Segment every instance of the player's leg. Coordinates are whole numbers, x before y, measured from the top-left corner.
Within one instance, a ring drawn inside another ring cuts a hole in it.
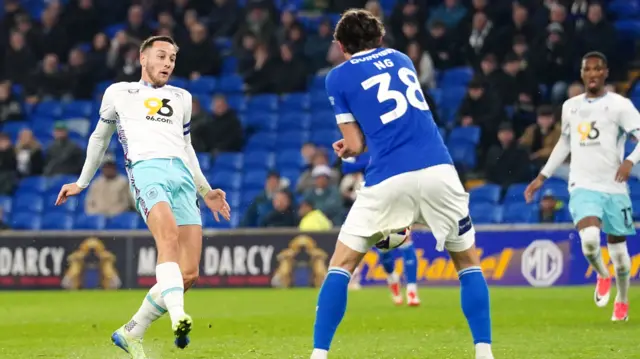
[[[628,195],[618,194],[620,195],[611,195],[605,209],[605,215],[603,219],[603,229],[607,236],[607,243],[609,254],[614,266],[616,280],[617,294],[615,298],[612,321],[624,321],[628,320],[629,301],[628,294],[630,283],[630,273],[631,261],[626,242],[626,236],[630,236],[636,233],[633,222],[631,201]]]
[[[406,234],[409,238],[399,249],[403,257],[405,278],[407,283],[406,288],[407,304],[410,306],[420,306],[420,301],[417,289],[417,257],[413,242],[410,238],[411,234],[410,230],[406,230]]]
[[[361,279],[362,269],[364,264],[365,263],[361,262],[352,275],[348,288],[350,290],[360,290],[361,288]]]
[[[384,269],[387,274],[387,284],[392,296],[392,300],[395,305],[401,305],[403,302],[403,298],[401,292],[401,288],[400,277],[395,271],[395,250],[390,250],[392,251],[380,252],[380,257],[381,263]]]
[[[597,306],[602,307],[608,303],[610,295],[611,280],[610,275],[602,257],[600,246],[601,236],[601,219],[604,214],[604,208],[606,203],[606,199],[603,194],[593,191],[578,188],[571,192],[569,204],[569,208],[580,237],[582,250],[584,256],[597,274],[597,281],[594,293],[594,300]]]

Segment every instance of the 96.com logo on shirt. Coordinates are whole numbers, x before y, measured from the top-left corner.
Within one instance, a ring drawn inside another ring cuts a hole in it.
[[[160,122],[172,124],[173,122],[169,117],[173,116],[174,111],[170,104],[169,105],[170,99],[149,98],[144,101],[144,105],[148,110],[146,118],[147,120]]]

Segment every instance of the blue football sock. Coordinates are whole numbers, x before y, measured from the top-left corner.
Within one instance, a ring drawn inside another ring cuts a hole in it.
[[[487,284],[480,267],[468,267],[458,272],[461,288],[461,304],[463,312],[466,318],[474,340],[474,344],[483,343],[491,344],[491,326],[490,305],[489,292]]]
[[[389,251],[387,252],[381,252],[381,262],[385,271],[387,274],[391,274],[394,272],[395,266],[395,257],[392,252],[394,251]]]
[[[314,326],[314,349],[329,350],[334,335],[345,313],[347,304],[347,292],[351,274],[342,268],[330,267],[319,294],[318,303],[316,310],[316,318]]]
[[[404,271],[406,278],[407,284],[415,284],[417,281],[417,258],[416,254],[415,249],[412,243],[404,245],[400,248],[403,257],[404,263]]]

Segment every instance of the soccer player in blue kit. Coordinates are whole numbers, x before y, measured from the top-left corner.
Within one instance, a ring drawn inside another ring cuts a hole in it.
[[[314,327],[314,348],[310,359],[326,359],[335,333],[346,311],[348,283],[353,272],[371,247],[391,233],[399,232],[415,223],[428,226],[432,230],[439,251],[447,249],[458,272],[461,288],[461,305],[472,335],[477,359],[494,359],[491,348],[491,324],[489,290],[481,269],[479,256],[475,247],[475,232],[468,210],[468,196],[461,183],[421,90],[413,64],[407,56],[395,50],[380,47],[385,30],[381,22],[367,10],[346,10],[336,27],[334,37],[348,61],[331,70],[326,79],[326,88],[343,138],[333,144],[334,151],[342,158],[354,157],[368,150],[371,160],[366,170],[364,187],[360,190],[340,232],[327,274],[319,294]]]

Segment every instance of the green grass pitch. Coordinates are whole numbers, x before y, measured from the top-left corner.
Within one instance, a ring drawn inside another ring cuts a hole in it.
[[[149,356],[154,359],[298,358],[307,359],[310,354],[317,291],[312,289],[272,290],[194,290],[186,296],[187,311],[195,318],[191,345],[185,350],[174,349],[168,319],[164,318],[154,324],[147,334],[145,342]],[[548,289],[493,287],[491,292],[494,335],[494,353],[497,359],[624,359],[640,358],[640,323],[634,320],[633,303],[640,303],[640,291],[632,287],[631,321],[624,323],[610,323],[612,304],[603,309],[594,306],[591,287],[556,288]],[[86,292],[1,292],[0,297],[0,358],[22,359],[53,358],[119,359],[128,357],[110,343],[110,333],[128,320],[144,296],[144,291]],[[418,308],[393,307],[386,288],[368,288],[350,293],[347,314],[335,337],[330,359],[473,359],[473,346],[460,308],[457,288],[434,288],[422,287],[421,292],[422,306]]]

